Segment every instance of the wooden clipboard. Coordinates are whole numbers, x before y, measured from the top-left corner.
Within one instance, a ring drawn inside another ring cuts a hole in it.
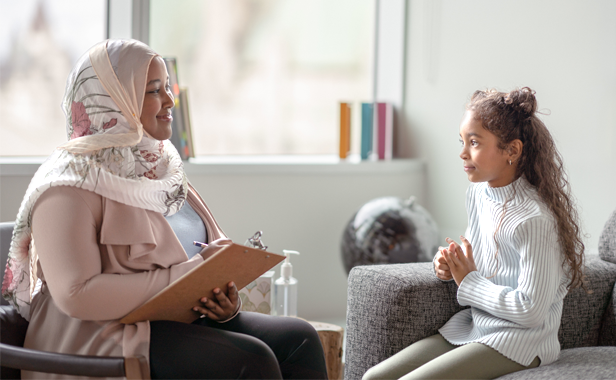
[[[234,281],[238,290],[242,289],[251,282],[283,260],[285,256],[237,244],[232,244],[217,252],[213,255],[155,295],[145,303],[121,319],[120,323],[129,324],[141,321],[169,320],[190,323],[201,315],[191,309],[195,306],[203,306],[199,300],[203,297],[214,298],[213,289],[217,287],[221,289],[226,289],[229,282]]]

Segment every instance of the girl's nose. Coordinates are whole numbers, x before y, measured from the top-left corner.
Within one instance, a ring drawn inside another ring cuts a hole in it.
[[[468,154],[466,149],[463,147],[460,152],[459,157],[464,160],[468,158]]]

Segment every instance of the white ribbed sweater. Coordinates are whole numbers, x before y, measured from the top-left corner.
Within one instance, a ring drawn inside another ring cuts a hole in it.
[[[533,187],[522,177],[507,186],[492,189],[486,182],[471,184],[467,191],[467,210],[469,218],[469,226],[466,235],[472,246],[477,269],[466,276],[458,288],[457,299],[462,306],[472,306],[454,315],[439,331],[446,340],[455,345],[477,342],[487,345],[514,361],[528,367],[537,355],[544,366],[557,360],[560,350],[557,336],[562,314],[563,299],[567,293],[568,276],[563,268],[563,256],[559,245],[555,221],[552,215]],[[500,221],[504,204],[507,198],[506,213],[496,237],[498,244],[498,257],[495,259],[496,245],[494,239],[494,232]]]

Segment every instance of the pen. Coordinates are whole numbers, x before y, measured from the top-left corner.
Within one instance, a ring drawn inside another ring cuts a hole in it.
[[[208,246],[208,244],[196,241],[194,241],[193,244],[198,247],[204,248]]]

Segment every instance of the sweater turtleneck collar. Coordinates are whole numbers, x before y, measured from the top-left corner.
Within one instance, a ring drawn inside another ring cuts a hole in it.
[[[517,179],[508,185],[500,187],[490,187],[486,181],[485,186],[485,193],[488,198],[499,203],[504,203],[508,200],[513,200],[514,194],[517,199],[521,194],[521,192],[529,186],[529,184],[525,178],[522,176]],[[515,192],[513,191],[515,186]]]

